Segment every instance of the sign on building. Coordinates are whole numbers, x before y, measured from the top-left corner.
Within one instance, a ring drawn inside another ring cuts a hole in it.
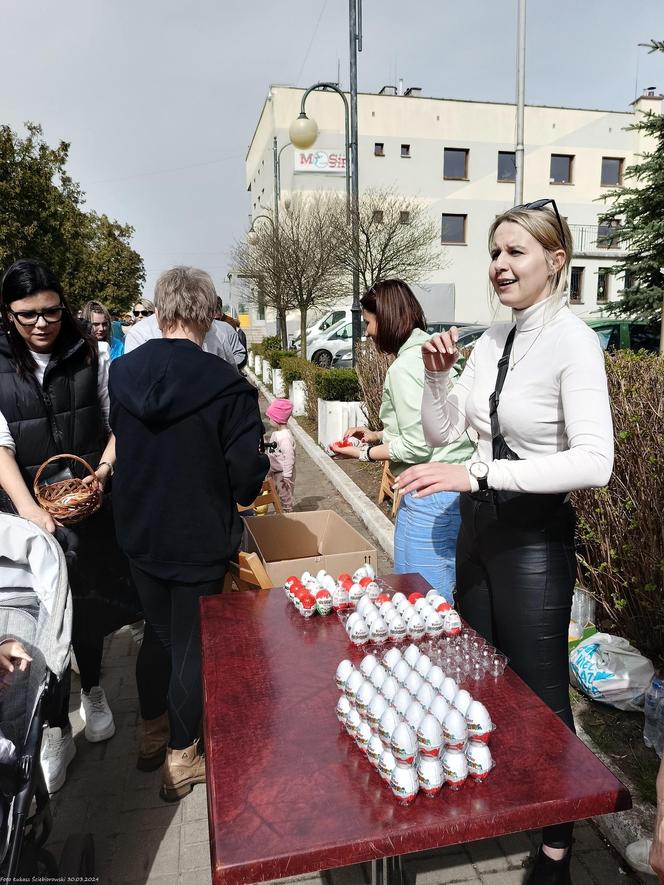
[[[345,174],[346,170],[346,160],[344,152],[309,149],[311,150],[294,151],[294,173],[304,173],[311,172],[333,174]]]

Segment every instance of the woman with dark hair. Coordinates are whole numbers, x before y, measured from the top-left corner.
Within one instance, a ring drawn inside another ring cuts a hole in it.
[[[368,448],[332,446],[336,454],[371,461],[390,461],[392,472],[397,476],[410,465],[433,461],[464,463],[470,459],[473,447],[467,437],[443,447],[432,447],[425,442],[420,416],[424,382],[424,369],[421,347],[429,338],[422,308],[409,286],[401,280],[391,279],[375,283],[361,299],[367,336],[373,339],[379,351],[396,356],[386,375],[380,414],[383,431],[372,431],[365,427],[350,428],[349,434],[360,438]],[[414,495],[405,495],[400,502],[395,529],[395,573],[419,572],[443,595],[451,601],[455,578],[454,558],[460,519],[457,493],[443,492],[424,502]]]
[[[14,263],[3,276],[0,291],[0,306],[5,333],[0,334],[0,488],[0,509],[30,520],[49,533],[57,532],[54,520],[34,499],[31,491],[35,475],[41,464],[53,455],[68,453],[84,458],[94,469],[102,488],[109,482],[115,461],[115,439],[109,432],[108,361],[99,359],[95,342],[86,336],[72,315],[57,277],[41,262],[24,258]],[[70,546],[68,564],[74,602],[72,640],[81,678],[81,711],[87,740],[94,742],[110,739],[115,731],[113,716],[99,682],[104,636],[138,619],[141,607],[129,581],[127,564],[117,546],[110,505],[106,499],[99,512],[65,532]],[[50,793],[63,786],[68,764],[76,753],[68,716],[69,685],[67,673],[60,712],[50,716],[42,748],[42,766]],[[63,477],[63,460],[48,467],[41,480],[51,482]],[[137,673],[144,669],[154,647],[149,636],[140,651]],[[83,475],[79,466],[71,461],[71,474]]]

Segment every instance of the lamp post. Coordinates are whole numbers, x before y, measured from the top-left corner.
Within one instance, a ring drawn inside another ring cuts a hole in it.
[[[257,235],[255,229],[255,223],[260,220],[267,220],[272,226],[275,240],[273,253],[274,259],[274,275],[275,295],[277,319],[277,333],[281,338],[282,346],[285,350],[288,346],[287,335],[287,326],[285,314],[281,307],[280,294],[280,277],[278,265],[279,255],[279,233],[278,222],[268,215],[264,214],[259,214],[253,218],[250,228],[247,234],[247,241],[251,244],[255,244],[257,240]],[[275,210],[278,214],[278,205],[275,199]]]
[[[302,97],[300,115],[289,127],[290,142],[298,148],[305,149],[312,146],[318,137],[319,129],[316,121],[307,117],[305,110],[306,99],[313,90],[330,90],[336,92],[344,101],[345,121],[346,174],[347,223],[351,223],[352,259],[353,264],[352,275],[353,298],[352,303],[352,361],[354,367],[356,359],[356,349],[361,337],[361,307],[359,299],[359,177],[358,154],[357,87],[357,52],[362,50],[362,0],[349,0],[350,103],[350,107],[345,95],[336,84],[320,82],[307,89]]]
[[[526,38],[526,0],[518,0],[517,64],[517,107],[515,159],[516,172],[515,177],[515,205],[523,205],[524,179],[524,114],[525,92],[525,60]]]

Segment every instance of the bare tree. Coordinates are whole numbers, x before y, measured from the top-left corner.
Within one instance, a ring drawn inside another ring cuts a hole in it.
[[[423,202],[415,198],[402,195],[391,189],[367,190],[360,198],[359,209],[359,229],[360,235],[359,266],[360,282],[366,290],[377,280],[398,276],[410,283],[424,281],[443,264],[439,230],[427,211]],[[344,206],[337,201],[336,208],[338,215],[336,226],[346,235],[340,238],[340,261],[347,273],[351,275],[355,262],[349,230],[343,223]]]

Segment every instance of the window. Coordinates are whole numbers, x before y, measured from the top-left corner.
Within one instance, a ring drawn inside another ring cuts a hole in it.
[[[621,225],[617,220],[613,219],[611,221],[598,224],[597,233],[597,249],[617,249],[620,245],[620,235]]]
[[[617,158],[603,157],[601,169],[601,186],[618,186],[622,184],[623,158]]]
[[[571,303],[580,304],[582,303],[582,288],[584,267],[571,267],[570,284],[570,294],[569,299]]]
[[[410,150],[410,144],[401,144],[401,157],[404,158],[410,158],[411,155]]]
[[[620,344],[620,327],[618,323],[601,326],[593,326],[593,330],[596,332],[603,350],[614,350],[619,348]]]
[[[376,142],[374,145],[374,155],[381,157],[385,156],[384,149],[384,143],[380,142]]]
[[[452,244],[465,244],[466,240],[466,223],[467,215],[463,214],[442,214],[442,221],[441,242]]]
[[[400,211],[400,215],[399,220],[401,224],[408,224],[410,220],[410,212],[408,211]]]
[[[384,214],[382,210],[374,210],[372,219],[373,223],[378,224],[383,223]]]
[[[514,182],[516,177],[516,173],[515,152],[499,151],[498,154],[498,158],[497,181]]]
[[[630,349],[635,350],[644,349],[652,353],[659,353],[660,329],[657,324],[647,325],[645,324],[629,323]]]
[[[467,179],[468,153],[470,152],[466,149],[444,148],[444,164],[443,175],[444,179],[461,180]]]
[[[352,323],[351,323],[344,326],[338,330],[330,336],[330,340],[335,339],[347,339],[352,337]]]
[[[552,154],[550,166],[550,184],[572,184],[572,170],[574,157],[569,155],[564,155]]]
[[[636,279],[634,273],[630,271],[625,271],[623,279],[623,290],[631,290],[635,288],[636,283]]]
[[[610,272],[609,268],[599,268],[597,279],[597,303],[604,303],[608,302],[609,288],[609,278]]]
[[[319,327],[320,331],[325,331],[330,328],[345,317],[346,313],[344,309],[340,311],[334,311],[327,315],[320,324]]]

